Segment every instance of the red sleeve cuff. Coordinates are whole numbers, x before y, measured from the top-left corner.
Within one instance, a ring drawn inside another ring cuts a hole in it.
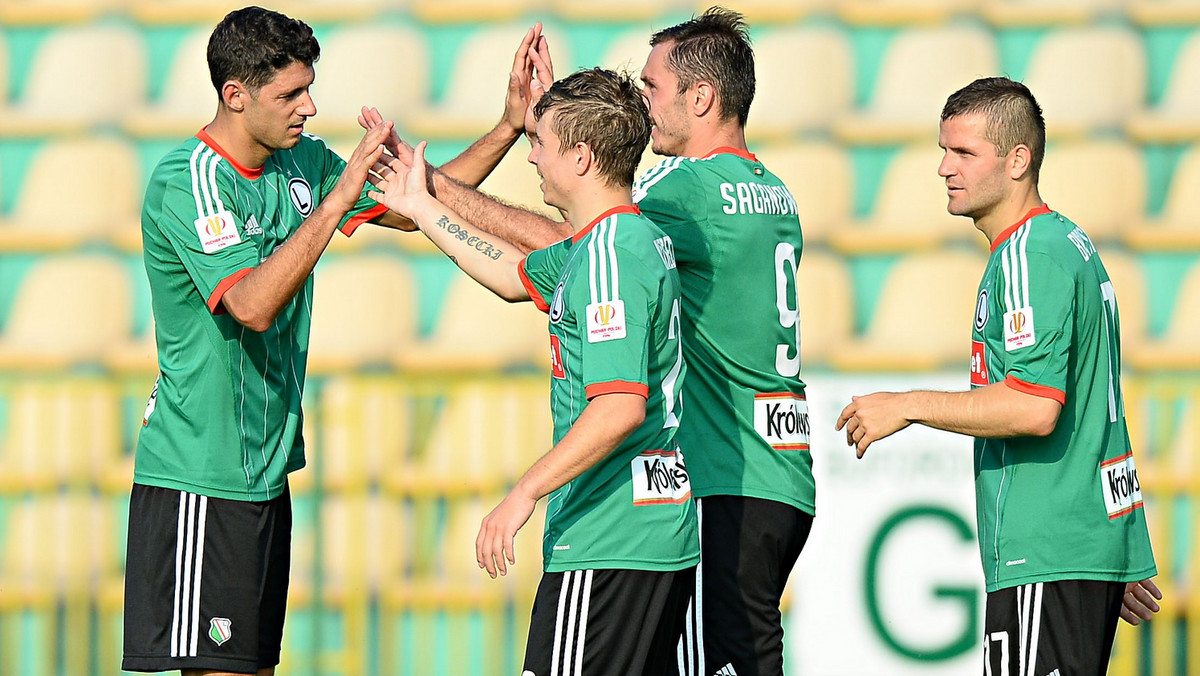
[[[224,294],[238,282],[250,273],[253,268],[244,268],[230,275],[221,281],[208,299],[207,306],[211,313],[215,315],[225,314],[226,310],[221,303]]]
[[[1029,383],[1021,380],[1009,374],[1005,379],[1004,383],[1010,388],[1017,391],[1036,396],[1051,399],[1058,402],[1061,405],[1065,405],[1065,393],[1056,388]]]
[[[354,215],[342,226],[341,232],[348,237],[352,235],[359,225],[372,220],[387,211],[387,207],[378,203],[376,206]]]
[[[524,287],[529,294],[532,301],[539,310],[548,313],[550,308],[548,304],[528,277],[525,270],[525,262],[528,258],[523,258],[518,264],[518,275]]]
[[[649,387],[645,384],[626,381],[610,381],[590,385],[585,388],[585,395],[588,400],[600,395],[621,393],[626,394],[634,394],[642,397],[648,399]]]

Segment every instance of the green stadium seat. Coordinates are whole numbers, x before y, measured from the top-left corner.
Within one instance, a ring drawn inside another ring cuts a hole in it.
[[[127,270],[122,262],[104,255],[79,254],[75,255],[47,257],[37,262],[22,279],[0,335],[0,369],[26,370],[61,369],[77,365],[98,364],[109,347],[128,339],[132,324],[132,289]]]
[[[978,283],[986,264],[986,256],[981,252],[945,251],[936,253],[918,253],[905,256],[895,263],[885,279],[868,326],[862,335],[836,346],[830,358],[831,365],[838,370],[877,372],[896,371],[925,371],[940,368],[966,368],[970,357],[970,319],[974,313]]]
[[[309,371],[316,373],[330,373],[344,369],[386,365],[395,353],[405,351],[415,339],[416,323],[416,305],[419,292],[413,273],[401,258],[383,255],[350,255],[321,260],[315,273],[313,312],[309,350]]]
[[[1187,40],[1177,55],[1164,93],[1158,104],[1154,107],[1137,111],[1128,118],[1125,129],[1130,136],[1144,142],[1157,143],[1169,143],[1192,142],[1200,140],[1200,87],[1195,86],[1200,80],[1200,30],[1196,30]],[[1197,10],[1197,23],[1200,23],[1200,3],[1194,3]]]
[[[1200,191],[1200,143],[1191,147],[1184,155],[1177,166],[1170,184],[1162,212],[1159,217],[1147,220],[1124,231],[1124,241],[1130,246],[1138,250],[1163,251],[1200,251],[1200,200],[1196,199]]]
[[[752,143],[762,139],[785,140],[798,133],[826,131],[831,123],[851,109],[854,78],[854,60],[851,45],[842,31],[827,27],[802,27],[765,32],[756,41],[756,96],[750,112],[747,133]]]
[[[0,135],[19,136],[41,136],[81,131],[104,125],[116,125],[129,106],[140,106],[146,97],[146,57],[141,35],[138,31],[117,25],[82,24],[57,27],[51,30],[32,58],[25,87],[19,98],[0,109]]]
[[[322,39],[322,56],[316,67],[317,78],[311,90],[319,113],[305,127],[319,136],[362,136],[362,131],[356,120],[363,105],[376,107],[386,119],[392,119],[400,130],[406,130],[428,99],[430,61],[427,44],[420,32],[406,25],[376,22],[341,26]],[[387,58],[365,59],[364,54],[373,49],[385,50]],[[503,90],[499,90],[494,101],[498,120]],[[504,79],[496,87],[504,87]]]
[[[831,234],[844,228],[851,219],[853,199],[853,174],[850,159],[841,146],[831,143],[814,142],[793,144],[765,145],[753,150],[766,167],[780,178],[792,193],[797,203],[805,244],[827,241]]]
[[[979,28],[962,26],[913,27],[900,31],[886,48],[870,102],[864,109],[834,121],[833,129],[836,136],[845,142],[878,144],[920,139],[935,139],[940,112],[948,96],[978,77],[995,75],[998,67],[996,46],[990,32]]]
[[[1147,341],[1140,352],[1128,355],[1128,361],[1137,368],[1171,373],[1200,370],[1200,352],[1197,348],[1196,336],[1200,334],[1200,314],[1196,310],[1200,305],[1200,263],[1194,263],[1181,281],[1169,324],[1161,336]]]
[[[1096,242],[1116,239],[1124,229],[1140,220],[1146,201],[1146,168],[1140,149],[1124,141],[1073,141],[1051,145],[1047,150],[1039,181],[1040,196],[1052,207],[1076,223]]]
[[[500,369],[522,366],[549,369],[549,339],[547,331],[547,316],[535,308],[532,303],[510,304],[465,275],[459,274],[453,278],[442,302],[439,319],[431,335],[396,355],[396,365],[405,370],[425,370],[462,372]]]
[[[849,272],[841,257],[827,253],[805,249],[800,262],[797,277],[801,324],[801,354],[803,367],[828,364],[830,356],[838,346],[849,340],[853,332],[854,294]]]
[[[1085,27],[1054,30],[1033,48],[1025,81],[1043,108],[1049,136],[1054,137],[1085,135],[1120,126],[1127,116],[1138,109],[1144,100],[1146,87],[1145,58],[1138,35],[1125,27]]]
[[[0,249],[46,251],[68,249],[89,242],[119,241],[137,238],[142,180],[136,150],[121,136],[80,136],[70,135],[55,138],[39,149],[24,174],[25,178],[12,213],[0,222]]]
[[[1115,14],[1121,10],[1126,0],[993,0],[982,5],[984,17],[997,26],[1045,26],[1060,27],[1073,24],[1082,24],[1093,20],[1100,16]]]
[[[851,24],[870,25],[908,25],[941,22],[956,15],[973,14],[983,2],[979,0],[843,0],[837,4],[837,15]]]

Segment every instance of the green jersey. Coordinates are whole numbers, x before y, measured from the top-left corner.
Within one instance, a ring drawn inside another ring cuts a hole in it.
[[[632,393],[646,398],[646,420],[600,462],[552,493],[548,501],[543,547],[546,572],[604,568],[662,571],[681,570],[699,561],[698,531],[687,466],[675,440],[679,410],[679,390],[685,371],[680,340],[680,287],[670,238],[646,219],[638,216],[636,206],[610,209],[571,238],[532,253],[518,266],[523,281],[537,307],[548,313],[552,360],[551,399],[555,444],[562,440],[592,397],[615,393]]]
[[[635,185],[634,197],[643,213],[668,234],[674,243],[682,286],[684,353],[690,372],[684,391],[685,416],[678,440],[688,456],[695,494],[747,496],[786,503],[811,514],[815,513],[815,487],[809,443],[809,420],[804,384],[800,377],[800,322],[795,273],[804,247],[795,200],[784,184],[751,154],[721,147],[704,158],[671,157],[647,171]]]
[[[1087,235],[1070,221],[1042,205],[997,238],[980,286],[973,333],[971,381],[973,387],[1003,382],[1015,390],[1056,400],[1063,406],[1055,429],[1047,437],[978,438],[974,444],[979,542],[988,592],[1028,583],[1072,579],[1136,582],[1156,574],[1121,395],[1119,325],[1116,298],[1110,279]]]
[[[144,260],[151,292],[160,373],[146,410],[135,456],[134,482],[229,499],[264,502],[281,494],[288,473],[304,466],[301,399],[305,376],[312,296],[312,276],[264,333],[251,331],[223,311],[222,295],[285,242],[332,189],[346,164],[319,139],[305,135],[295,147],[273,153],[262,168],[251,170],[237,164],[203,131],[166,155],[156,168],[147,188],[142,217]],[[364,196],[340,226],[345,233],[383,212],[384,208]]]

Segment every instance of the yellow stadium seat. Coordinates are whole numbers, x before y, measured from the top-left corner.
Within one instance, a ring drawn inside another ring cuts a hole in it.
[[[12,25],[17,24],[28,24],[47,25],[77,23],[93,20],[101,14],[122,8],[123,0],[7,0],[0,4],[0,24]]]
[[[1052,136],[1081,135],[1120,125],[1128,115],[1138,109],[1144,100],[1146,78],[1144,54],[1137,34],[1125,27],[1086,27],[1054,30],[1033,49],[1025,81],[1043,108],[1048,134]]]
[[[1122,8],[1127,0],[993,0],[982,4],[983,16],[992,23],[1002,26],[1036,25],[1047,26],[1059,26],[1076,23],[1084,23],[1102,15],[1114,13]]]
[[[811,15],[829,13],[838,4],[839,0],[745,0],[730,7],[745,15],[747,22],[751,25],[764,25],[768,23],[788,23]],[[702,12],[714,4],[709,0],[694,0],[693,5],[696,12]]]
[[[1129,18],[1137,24],[1148,26],[1171,26],[1200,24],[1200,5],[1193,0],[1129,0],[1126,7]]]
[[[1181,48],[1171,71],[1167,86],[1159,103],[1152,108],[1137,111],[1129,117],[1125,128],[1129,135],[1144,142],[1165,143],[1176,143],[1200,140],[1200,89],[1195,84],[1200,81],[1200,31],[1196,31]],[[1200,22],[1200,4],[1192,4],[1197,10],[1197,21]]]
[[[882,143],[924,138],[936,138],[940,113],[948,96],[978,77],[995,75],[998,65],[996,48],[992,34],[980,28],[951,26],[913,28],[902,30],[886,48],[870,102],[863,110],[834,121],[833,129],[838,138],[853,143]]]
[[[1128,357],[1134,355],[1140,356],[1146,348],[1148,337],[1148,292],[1144,273],[1136,257],[1119,248],[1102,247],[1098,249],[1102,261],[1115,290],[1120,319],[1122,354]]]
[[[123,139],[111,137],[69,137],[55,140],[40,149],[25,172],[25,180],[10,218],[0,221],[0,247],[11,249],[49,250],[76,247],[86,241],[123,240],[137,238],[140,246],[139,202],[142,181],[135,149]]]
[[[309,370],[319,373],[349,368],[386,365],[394,352],[405,350],[415,337],[417,299],[419,292],[412,273],[402,259],[379,255],[348,255],[321,261],[316,272],[309,354]]]
[[[557,220],[562,220],[557,210],[545,204],[540,186],[541,180],[537,173],[536,168],[528,162],[530,146],[527,140],[523,138],[518,140],[488,177],[479,186],[480,190],[511,204],[521,206],[546,215],[554,215]],[[652,155],[647,149],[644,157]]]
[[[1174,308],[1170,315],[1170,323],[1162,335],[1146,342],[1140,354],[1130,354],[1129,362],[1138,368],[1168,372],[1177,372],[1181,370],[1200,370],[1200,350],[1197,346],[1196,336],[1200,334],[1200,313],[1195,312],[1200,306],[1200,264],[1194,264],[1181,282],[1176,297]]]
[[[1196,196],[1200,190],[1200,144],[1196,144],[1187,150],[1176,168],[1169,186],[1164,206],[1159,216],[1124,231],[1124,241],[1135,249],[1172,251],[1185,250],[1200,250],[1200,203]]]
[[[128,11],[139,23],[154,24],[171,24],[176,25],[197,24],[214,26],[229,12],[247,5],[237,0],[127,0],[129,7]]]
[[[293,475],[293,489],[300,492],[319,482],[323,492],[344,492],[362,491],[379,484],[388,476],[406,474],[411,464],[410,456],[414,431],[414,392],[405,380],[395,377],[331,376],[320,381],[317,404],[307,406],[320,422],[319,431],[308,437],[315,444],[308,454],[310,468]]]
[[[1095,241],[1111,240],[1117,237],[1124,228],[1135,222],[1143,212],[1146,194],[1146,175],[1143,158],[1138,148],[1122,141],[1096,141],[1092,142],[1071,142],[1053,145],[1047,151],[1040,176],[1039,187],[1040,195],[1051,207],[1076,223]]]
[[[576,22],[602,21],[643,22],[667,14],[677,13],[688,4],[683,0],[663,0],[653,3],[642,0],[607,0],[603,3],[592,0],[550,0],[549,7],[558,16],[565,20]]]
[[[414,132],[416,138],[475,138],[494,127],[501,117],[513,55],[528,28],[527,24],[506,24],[480,28],[469,36],[458,50],[440,101],[427,105],[408,121],[408,128]],[[573,63],[566,40],[553,40],[554,36],[563,35],[563,31],[547,26],[545,32],[552,41],[553,56],[561,78],[569,72],[568,64]]]
[[[492,2],[488,0],[408,0],[411,4],[411,13],[420,21],[434,24],[445,23],[495,22],[510,20],[530,12],[544,13],[549,0],[514,0],[502,2]],[[515,42],[507,54],[511,56],[516,47]]]
[[[955,15],[975,12],[983,0],[844,0],[838,4],[838,15],[849,23],[856,24],[877,25],[930,23],[943,21]]]
[[[0,368],[25,369],[63,368],[75,364],[98,363],[108,348],[127,339],[130,333],[132,309],[132,293],[127,271],[122,263],[109,257],[97,255],[76,255],[46,258],[36,263],[21,280],[0,337]]]
[[[986,243],[969,219],[951,215],[946,211],[948,201],[944,179],[937,174],[943,153],[936,145],[924,143],[903,148],[888,166],[877,193],[874,207],[869,217],[830,234],[830,243],[838,250],[853,254],[929,249],[949,239],[977,241],[981,246]]]
[[[836,347],[846,342],[852,336],[854,309],[854,295],[849,273],[840,257],[825,253],[806,250],[802,256],[797,274],[801,322],[801,343],[802,363],[806,366],[814,364],[825,365]]]
[[[530,303],[510,304],[465,275],[457,275],[451,283],[442,304],[438,322],[432,334],[396,355],[397,364],[405,370],[435,370],[474,371],[515,366],[534,366],[549,370],[549,340],[547,330],[547,317]]]
[[[755,151],[755,155],[789,188],[797,202],[805,244],[825,241],[834,233],[844,228],[851,218],[853,195],[853,173],[849,157],[840,145],[829,143],[802,143],[798,144],[765,145]]]
[[[141,107],[133,107],[123,120],[123,127],[132,134],[149,137],[184,137],[194,134],[213,119],[219,99],[210,79],[206,53],[211,28],[206,26],[191,31],[180,43],[174,54],[163,83],[163,89],[157,100]]]
[[[954,251],[912,254],[897,261],[882,285],[869,326],[862,336],[848,341],[835,348],[829,359],[835,369],[861,371],[922,371],[937,368],[966,368],[970,357],[971,321],[974,312],[978,282],[986,264],[985,255]]]
[[[18,381],[0,391],[7,413],[0,431],[0,492],[47,491],[61,486],[86,487],[107,487],[119,485],[126,474],[128,458],[123,454],[121,432],[123,416],[120,393],[116,383],[91,379],[30,379]]]
[[[354,24],[338,28],[322,40],[322,55],[315,67],[316,79],[311,89],[318,113],[305,127],[319,136],[362,136],[362,130],[356,121],[362,106],[376,107],[386,119],[393,120],[402,132],[429,98],[429,79],[430,57],[425,37],[409,26],[386,23]],[[364,54],[369,45],[386,51],[387,58],[365,59]],[[498,120],[505,80],[500,80],[495,100]]]
[[[146,85],[146,54],[140,33],[132,29],[117,26],[84,24],[54,28],[38,48],[30,65],[25,88],[19,99],[0,109],[0,134],[38,136],[84,130],[99,125],[117,124],[129,106],[140,106],[145,99]]]
[[[853,49],[842,31],[826,27],[805,27],[776,30],[766,33],[755,42],[756,92],[748,120],[747,131],[750,140],[788,138],[799,132],[826,130],[832,122],[850,110],[853,96],[854,68]]]

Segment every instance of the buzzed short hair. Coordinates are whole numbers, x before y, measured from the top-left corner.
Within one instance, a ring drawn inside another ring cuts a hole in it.
[[[746,125],[756,86],[754,56],[748,28],[741,13],[714,5],[702,14],[680,24],[659,31],[649,40],[652,46],[670,43],[671,49],[666,60],[667,67],[677,76],[680,94],[701,80],[709,82],[714,86],[718,97],[720,118],[726,120],[736,118],[741,126]]]
[[[320,57],[320,48],[311,28],[303,22],[274,11],[255,6],[229,12],[214,29],[207,46],[207,59],[212,83],[219,93],[226,82],[233,80],[241,81],[254,95],[263,86],[270,82],[277,72],[295,62],[311,67]]]
[[[999,156],[1006,156],[1016,145],[1023,144],[1030,148],[1032,179],[1037,182],[1044,157],[1046,142],[1045,124],[1041,107],[1025,84],[1003,77],[992,77],[978,79],[954,93],[948,98],[941,115],[942,121],[968,114],[983,114],[987,122],[983,136],[994,145]]]

